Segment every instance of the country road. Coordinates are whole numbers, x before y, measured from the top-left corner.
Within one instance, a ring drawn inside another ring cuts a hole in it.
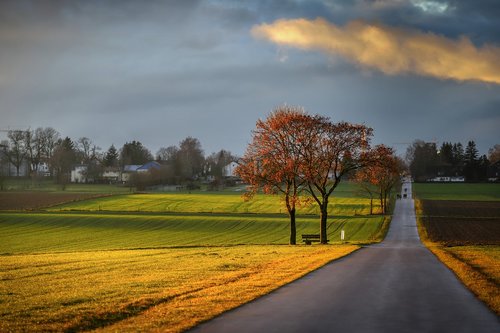
[[[386,238],[382,243],[366,247],[344,258],[334,262],[270,294],[195,327],[191,332],[386,332],[475,332],[500,332],[500,319],[482,303],[458,281],[456,277],[423,246],[418,236],[410,183],[404,183],[410,197],[397,201],[392,223]]]

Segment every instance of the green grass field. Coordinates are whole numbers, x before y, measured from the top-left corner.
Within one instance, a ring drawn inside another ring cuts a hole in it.
[[[287,244],[289,236],[289,222],[286,216],[272,215],[261,215],[177,214],[154,215],[120,214],[45,214],[5,213],[0,215],[0,253],[22,253],[76,251],[193,246],[202,246],[248,244]],[[380,216],[347,217],[331,218],[328,228],[329,240],[333,243],[340,243],[340,229],[345,230],[346,236],[345,240],[349,242],[362,243],[373,241],[374,235],[381,229],[384,218]],[[318,233],[319,223],[317,217],[300,217],[297,222],[298,243],[300,243],[300,233]]]
[[[500,184],[496,183],[413,183],[413,192],[417,199],[438,200],[458,200],[481,201],[500,201]]]
[[[94,211],[131,212],[178,212],[201,213],[218,213],[239,214],[243,213],[264,214],[285,214],[286,210],[282,201],[279,196],[257,194],[252,200],[244,201],[240,193],[197,193],[193,194],[183,193],[178,194],[172,193],[170,194],[128,194],[87,200],[56,206],[49,209],[51,211]],[[335,196],[330,201],[330,214],[337,216],[365,215],[369,213],[369,200],[364,198],[342,197]],[[318,215],[318,209],[316,203],[312,202],[306,206],[298,207],[297,215]]]

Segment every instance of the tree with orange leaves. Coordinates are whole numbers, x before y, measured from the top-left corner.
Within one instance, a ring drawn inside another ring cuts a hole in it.
[[[372,134],[372,129],[362,125],[344,122],[334,123],[328,118],[317,115],[309,115],[300,108],[286,106],[282,106],[273,111],[265,121],[259,120],[253,134],[253,138],[236,172],[246,182],[250,185],[249,197],[261,189],[268,193],[280,193],[284,196],[284,200],[290,217],[290,244],[296,244],[296,231],[295,218],[296,206],[300,201],[300,195],[302,191],[307,191],[320,208],[320,243],[327,244],[327,223],[329,198],[344,177],[350,173],[368,164],[373,155],[370,150],[369,141]]]
[[[308,185],[308,191],[320,208],[320,243],[327,244],[327,226],[329,198],[342,180],[349,174],[358,169],[363,167],[369,163],[372,157],[370,150],[369,141],[372,135],[372,129],[360,124],[353,124],[346,122],[333,123],[328,118],[322,117],[316,119],[315,128],[312,132],[307,147],[303,150],[302,171]]]
[[[377,193],[379,197],[381,210],[384,215],[389,211],[388,199],[393,188],[400,180],[401,174],[404,169],[404,164],[401,159],[394,155],[394,151],[393,149],[383,145],[377,145],[372,152],[372,161],[365,167],[357,171],[354,178],[359,182],[364,189],[370,192],[370,196],[373,197],[373,193],[371,188],[375,187]]]
[[[310,135],[315,129],[314,124],[317,117],[307,114],[302,108],[284,105],[277,108],[264,120],[258,120],[253,135],[252,141],[248,146],[245,154],[240,161],[239,165],[236,169],[236,173],[250,186],[246,196],[251,197],[261,189],[266,193],[280,193],[283,197],[290,220],[290,244],[296,244],[296,208],[300,201],[300,195],[305,187],[307,181],[302,174],[303,153],[304,147],[308,144]]]

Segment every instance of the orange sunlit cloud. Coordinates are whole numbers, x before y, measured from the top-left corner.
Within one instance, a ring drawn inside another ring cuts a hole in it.
[[[455,40],[431,33],[426,33],[415,30],[407,30],[396,28],[381,24],[371,24],[361,21],[353,21],[342,27],[337,26],[321,18],[313,20],[302,19],[278,20],[270,24],[255,25],[252,29],[252,35],[257,38],[265,39],[282,46],[286,46],[309,50],[318,50],[331,55],[339,55],[350,61],[367,68],[377,69],[386,74],[393,75],[403,73],[412,73],[444,79],[452,79],[460,81],[473,80],[500,84],[500,47],[487,45],[477,48],[466,36]]]

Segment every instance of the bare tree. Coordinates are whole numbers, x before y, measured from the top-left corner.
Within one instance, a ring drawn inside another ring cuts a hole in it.
[[[76,151],[74,147],[74,144],[70,138],[66,137],[65,139],[59,141],[56,146],[52,155],[51,159],[51,163],[55,170],[57,178],[57,182],[61,184],[63,191],[67,183],[69,182],[71,169],[73,165],[76,161]]]
[[[91,181],[94,182],[98,178],[102,171],[102,161],[104,158],[100,152],[101,148],[92,142],[92,140],[86,137],[80,137],[76,142],[76,148],[79,162],[84,164],[88,167],[85,172],[85,182]]]
[[[175,161],[178,155],[179,149],[177,146],[171,146],[167,147],[163,147],[159,149],[156,155],[158,161],[171,162]]]
[[[42,129],[38,132],[37,128],[37,138],[40,142],[42,152],[42,156],[41,161],[48,164],[50,174],[53,175],[54,173],[54,168],[52,164],[52,159],[54,151],[59,141],[60,137],[60,133],[51,127],[47,127]]]
[[[179,150],[177,154],[178,161],[180,168],[182,178],[188,180],[192,180],[202,173],[204,161],[204,153],[202,149],[200,141],[197,139],[192,137],[188,137],[179,143]]]
[[[5,140],[0,142],[0,191],[4,191],[4,184],[6,177],[7,179],[9,164],[8,159],[6,153],[6,151],[8,147],[8,141]]]
[[[92,148],[93,144],[91,140],[89,138],[85,137],[80,137],[76,142],[76,148],[81,159],[81,162],[86,164],[89,163],[92,157]]]
[[[181,176],[181,167],[179,157],[179,148],[174,145],[166,147],[163,147],[159,149],[156,155],[156,159],[162,164],[161,171],[161,176],[164,183],[171,184],[178,184],[180,180]]]
[[[8,147],[5,151],[5,154],[8,160],[16,169],[16,175],[20,177],[20,169],[22,164],[26,159],[27,155],[26,144],[26,131],[18,130],[12,130],[8,132],[9,143]]]
[[[30,167],[30,172],[33,179],[37,176],[40,166],[43,161],[44,157],[44,129],[40,127],[35,130],[27,130],[26,133],[25,142],[27,159],[29,163]]]

